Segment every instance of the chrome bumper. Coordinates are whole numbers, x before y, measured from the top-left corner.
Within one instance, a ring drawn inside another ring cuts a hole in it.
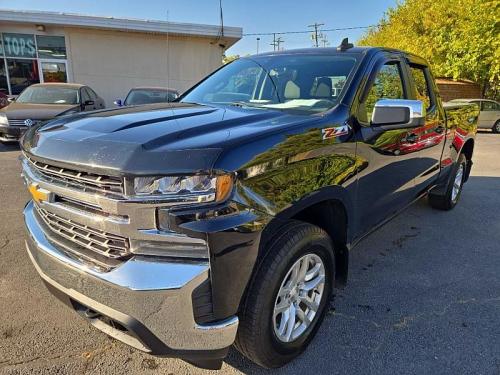
[[[29,128],[25,126],[18,126],[0,125],[0,141],[5,142],[17,142],[26,131]]]
[[[236,316],[215,323],[199,325],[195,322],[192,303],[192,291],[209,278],[209,262],[175,262],[153,258],[135,256],[109,272],[100,273],[67,256],[50,242],[37,220],[32,201],[24,209],[25,222],[29,235],[26,245],[28,253],[38,272],[53,293],[83,315],[96,327],[111,336],[141,350],[155,354],[191,358],[190,351],[216,351],[229,347],[234,341],[239,321]]]

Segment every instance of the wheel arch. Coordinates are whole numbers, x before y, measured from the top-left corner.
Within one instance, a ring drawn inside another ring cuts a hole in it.
[[[331,199],[325,201],[319,202],[304,209],[291,218],[293,219],[309,223],[319,227],[328,233],[334,245],[335,259],[335,286],[340,287],[345,286],[347,282],[349,258],[349,253],[347,245],[348,229],[348,218],[346,209],[342,201],[335,199]]]
[[[467,166],[465,180],[466,181],[468,180],[472,166],[472,159],[474,150],[475,142],[473,138],[469,138],[464,144],[461,149],[459,155],[463,153],[466,158],[467,162]]]
[[[326,231],[332,240],[335,253],[335,286],[340,287],[345,286],[347,282],[349,258],[349,245],[351,242],[351,228],[353,220],[352,215],[352,203],[347,192],[344,188],[337,186],[330,186],[310,194],[278,214],[266,227],[261,238],[259,253],[259,263],[266,254],[267,245],[279,232],[282,226],[290,220],[296,220],[305,222],[315,225]]]

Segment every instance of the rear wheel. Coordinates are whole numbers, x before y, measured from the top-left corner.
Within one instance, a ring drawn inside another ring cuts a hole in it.
[[[249,293],[240,312],[240,324],[235,345],[240,352],[254,362],[266,368],[276,368],[284,365],[303,352],[316,333],[324,317],[331,294],[334,277],[334,255],[332,241],[326,232],[311,224],[294,221],[285,226],[271,244],[268,252],[249,286]]]
[[[495,133],[500,133],[500,120],[496,122],[493,127],[492,130]]]
[[[467,160],[463,154],[460,155],[457,162],[454,166],[452,172],[451,170],[452,175],[449,181],[445,191],[445,195],[436,195],[431,193],[429,196],[429,202],[432,207],[437,209],[446,210],[450,210],[455,207],[458,202],[461,195],[462,190],[466,175],[467,165]]]

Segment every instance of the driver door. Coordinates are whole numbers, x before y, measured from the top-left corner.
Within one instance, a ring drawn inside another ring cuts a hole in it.
[[[371,120],[375,103],[382,99],[410,99],[410,89],[405,62],[400,56],[386,55],[375,63],[364,90],[360,98],[360,102],[357,112],[357,120],[360,128],[357,145],[357,155],[367,161],[365,168],[358,173],[358,182],[356,203],[358,216],[358,235],[362,235],[409,204],[416,195],[415,177],[418,173],[420,161],[418,156],[413,150],[407,138],[417,131],[417,127],[377,126],[372,126]]]

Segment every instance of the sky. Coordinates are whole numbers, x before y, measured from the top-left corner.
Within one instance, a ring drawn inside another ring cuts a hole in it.
[[[395,6],[397,0],[322,0],[309,1],[283,0],[222,0],[225,25],[243,27],[243,33],[265,33],[308,30],[308,26],[316,22],[325,24],[321,28],[327,29],[375,25],[388,8]],[[61,0],[0,0],[0,9],[36,10],[75,13],[91,15],[158,20],[169,20],[173,22],[183,22],[219,25],[219,0],[151,0],[135,1],[119,0],[87,0],[83,1]],[[271,50],[272,36],[265,35],[261,36],[245,36],[225,53],[229,55],[241,55],[257,53],[257,37],[259,37],[259,53]],[[312,46],[311,34],[280,35],[284,42],[281,47],[287,49],[308,47]],[[345,36],[355,42],[366,29],[351,30],[335,31],[324,33],[330,45],[336,47]]]

